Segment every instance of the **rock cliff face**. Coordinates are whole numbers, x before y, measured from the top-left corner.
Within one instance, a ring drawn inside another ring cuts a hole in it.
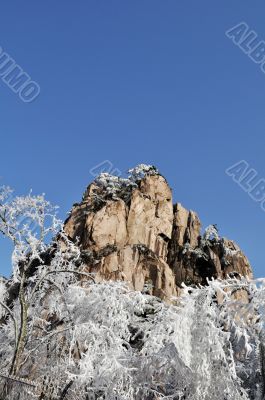
[[[130,179],[123,179],[106,174],[102,174],[87,188],[81,203],[74,205],[69,217],[65,223],[65,231],[71,239],[78,242],[82,251],[82,258],[88,272],[94,272],[96,281],[110,279],[127,281],[132,289],[148,292],[166,300],[180,293],[182,283],[189,285],[207,285],[207,279],[216,278],[222,279],[231,274],[252,277],[251,267],[246,257],[234,242],[224,238],[220,238],[215,226],[210,226],[202,235],[200,220],[195,212],[187,210],[179,203],[173,206],[171,190],[165,178],[159,174],[155,167],[141,165],[130,171]]]

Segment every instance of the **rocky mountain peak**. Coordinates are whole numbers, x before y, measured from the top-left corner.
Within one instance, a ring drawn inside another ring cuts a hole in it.
[[[233,241],[220,237],[215,225],[209,226],[203,234],[201,230],[201,223],[197,214],[193,211],[187,210],[180,203],[172,204],[172,192],[166,180],[154,166],[142,164],[130,170],[128,178],[123,178],[104,173],[100,175],[88,187],[81,202],[73,206],[71,213],[65,224],[65,231],[71,239],[78,242],[81,249],[86,270],[95,274],[96,281],[109,280],[122,280],[127,282],[132,289],[143,291],[147,289],[150,293],[167,300],[179,294],[183,283],[187,285],[206,285],[208,279],[215,278],[223,279],[230,275],[241,275],[247,277],[252,277],[252,270],[248,260],[240,249]]]

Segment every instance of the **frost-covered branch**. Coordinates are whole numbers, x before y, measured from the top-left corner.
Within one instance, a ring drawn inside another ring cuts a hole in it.
[[[15,338],[15,343],[17,343],[18,333],[18,324],[16,319],[13,313],[9,307],[4,303],[1,301],[0,300],[0,305],[7,311],[11,318],[14,324]]]
[[[66,273],[73,274],[87,277],[95,283],[95,280],[91,274],[83,272],[84,271],[73,270],[63,269],[61,270],[47,271],[44,276],[43,276],[39,279],[31,293],[29,300],[29,303],[31,303],[33,299],[35,294],[42,284],[48,277],[49,275],[58,274],[68,274]]]

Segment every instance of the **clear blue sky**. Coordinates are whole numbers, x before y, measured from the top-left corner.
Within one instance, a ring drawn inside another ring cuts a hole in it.
[[[166,177],[174,191],[175,200],[198,212],[204,225],[216,222],[222,234],[237,241],[251,260],[256,276],[264,276],[265,212],[225,174],[225,168],[242,159],[247,160],[259,173],[260,177],[265,177],[265,73],[225,36],[225,31],[243,20],[265,40],[265,1],[229,0],[149,0],[25,1],[15,0],[1,4],[0,46],[14,58],[41,87],[41,95],[32,103],[25,105],[0,79],[1,122],[1,146],[0,169],[1,182],[15,188],[20,195],[32,188],[35,194],[45,192],[48,199],[61,206],[61,218],[65,216],[72,203],[79,200],[85,188],[92,178],[89,172],[93,166],[108,158],[121,172],[141,162],[155,164]],[[1,273],[7,274],[10,269],[8,250],[1,242]]]

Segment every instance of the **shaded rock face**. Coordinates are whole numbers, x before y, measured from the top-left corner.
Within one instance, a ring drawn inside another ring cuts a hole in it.
[[[169,244],[168,259],[168,263],[174,272],[176,284],[178,286],[183,282],[187,285],[206,285],[208,279],[217,278],[224,279],[229,276],[232,277],[242,276],[252,278],[252,269],[248,260],[241,250],[233,241],[219,237],[217,231],[215,235],[207,237],[207,232],[203,235],[200,234],[201,224],[197,214],[182,207],[178,202],[174,207],[174,217],[172,238]]]
[[[179,294],[182,283],[189,285],[207,284],[207,279],[216,278],[226,278],[229,274],[252,277],[251,267],[246,257],[235,243],[229,240],[219,237],[217,232],[212,226],[213,233],[201,235],[201,224],[196,212],[186,210],[179,202],[173,207],[171,190],[164,177],[152,170],[139,179],[123,179],[104,174],[88,187],[80,204],[75,204],[65,224],[65,231],[71,239],[78,242],[82,251],[82,259],[86,270],[95,274],[96,282],[106,279],[123,280],[128,282],[132,289],[148,292],[169,301],[171,297]]]

